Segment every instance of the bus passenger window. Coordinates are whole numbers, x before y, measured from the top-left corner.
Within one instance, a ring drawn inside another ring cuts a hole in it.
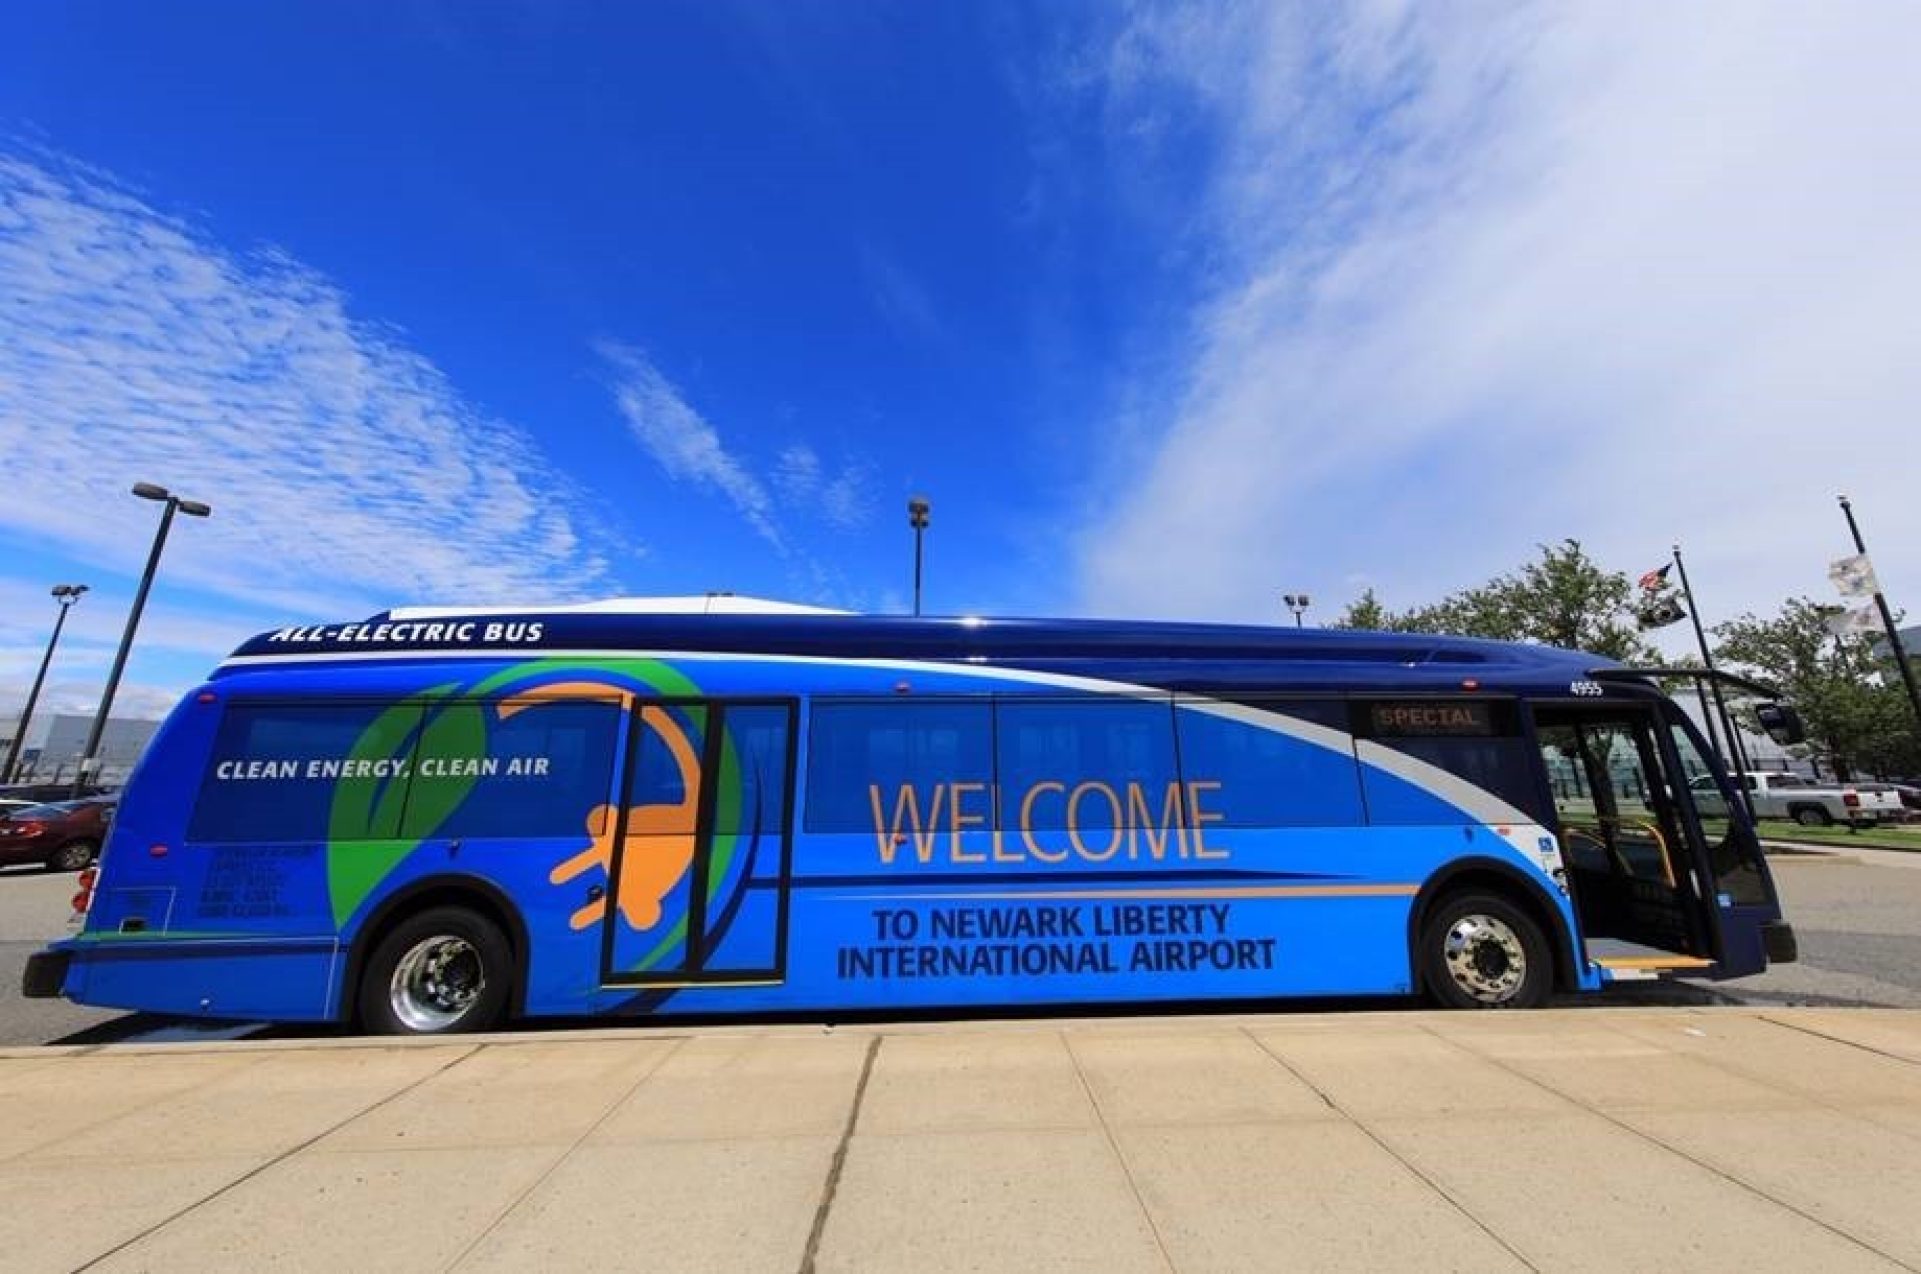
[[[1182,702],[1178,714],[1180,761],[1184,781],[1218,783],[1209,800],[1225,827],[1357,826],[1363,823],[1360,777],[1347,737],[1345,705],[1335,701],[1273,701],[1253,704],[1205,706]]]
[[[947,792],[954,784],[976,785],[983,798],[993,784],[993,711],[986,701],[854,702],[816,702],[812,711],[807,774],[805,828],[813,832],[875,832],[877,807],[883,820],[892,820],[900,810],[932,824],[937,799],[944,819]]]
[[[1501,699],[1438,699],[1354,701],[1353,708],[1357,755],[1360,761],[1369,823],[1377,825],[1467,824],[1506,818],[1543,823],[1539,757],[1520,734],[1517,706]]]
[[[615,702],[549,701],[454,702],[429,711],[417,753],[401,831],[403,839],[437,838],[564,837],[597,833],[605,824],[620,708]]]
[[[1139,823],[1167,826],[1182,821],[1171,701],[1107,700],[1002,700],[995,708],[997,778],[1002,798],[1001,825],[1035,829],[1075,827],[1103,831]],[[1056,792],[1055,799],[1028,800],[1036,792]]]

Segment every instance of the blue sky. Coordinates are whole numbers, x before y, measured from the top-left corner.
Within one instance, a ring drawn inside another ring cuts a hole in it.
[[[860,609],[904,609],[911,561],[905,498],[930,496],[929,609],[1278,620],[1282,589],[1312,590],[1324,615],[1368,585],[1409,606],[1515,565],[1540,541],[1579,535],[1609,564],[1638,574],[1683,540],[1712,619],[1823,588],[1822,567],[1847,547],[1831,497],[1852,492],[1896,600],[1921,595],[1921,502],[1913,498],[1921,364],[1911,300],[1921,283],[1921,98],[1904,57],[1921,33],[1913,6],[1437,7],[818,4],[138,6],[24,3],[0,14],[0,432],[15,484],[0,508],[0,705],[32,675],[60,579],[92,583],[54,680],[56,705],[91,703],[137,576],[156,510],[124,493],[143,479],[213,503],[215,518],[178,526],[132,670],[129,704],[157,706],[253,629],[407,605],[729,590]]]

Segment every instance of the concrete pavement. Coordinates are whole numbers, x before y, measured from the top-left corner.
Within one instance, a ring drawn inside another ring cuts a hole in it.
[[[10,1270],[649,1268],[667,1270],[1055,1270],[1814,1268],[1921,1268],[1921,1013],[1882,1010],[1582,1009],[1519,1014],[1349,1013],[814,1028],[618,1030],[480,1037],[456,1042],[338,1040],[0,1051],[0,1263]]]

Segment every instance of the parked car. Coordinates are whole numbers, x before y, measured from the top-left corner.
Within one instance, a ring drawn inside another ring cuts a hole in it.
[[[1885,817],[1890,821],[1911,821],[1921,817],[1921,789],[1901,784],[1875,781],[1859,783],[1858,787],[1863,793],[1891,794],[1898,805]]]
[[[1863,826],[1898,819],[1904,812],[1899,796],[1892,791],[1872,791],[1867,788],[1889,785],[1827,785],[1815,783],[1799,775],[1785,772],[1754,772],[1739,776],[1751,795],[1755,816],[1764,819],[1790,819],[1804,826],[1824,826],[1839,822]],[[1698,807],[1705,816],[1718,817],[1726,815],[1726,804],[1713,777],[1704,776],[1690,783]]]
[[[76,794],[72,781],[62,782],[41,782],[0,785],[0,799],[25,801],[32,803],[49,803],[107,795],[109,790],[98,785],[83,785]]]
[[[91,798],[34,805],[6,812],[0,819],[0,865],[38,861],[54,871],[78,871],[93,862],[98,856],[114,806],[111,800]]]

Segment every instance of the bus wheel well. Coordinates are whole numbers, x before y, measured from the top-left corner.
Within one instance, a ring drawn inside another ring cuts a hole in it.
[[[1553,951],[1555,988],[1570,991],[1578,985],[1571,938],[1566,921],[1541,888],[1510,866],[1491,859],[1465,860],[1429,879],[1415,899],[1408,921],[1408,947],[1412,985],[1418,990],[1421,985],[1420,937],[1430,911],[1444,898],[1463,892],[1490,893],[1515,905],[1539,926]]]
[[[367,959],[387,933],[407,918],[436,907],[456,907],[468,909],[492,923],[506,938],[513,955],[514,985],[508,1006],[508,1016],[518,1016],[523,1009],[529,956],[528,936],[519,912],[496,886],[474,877],[447,876],[421,880],[382,902],[363,923],[350,949],[339,997],[337,1019],[345,1023],[354,1020],[359,986]]]

